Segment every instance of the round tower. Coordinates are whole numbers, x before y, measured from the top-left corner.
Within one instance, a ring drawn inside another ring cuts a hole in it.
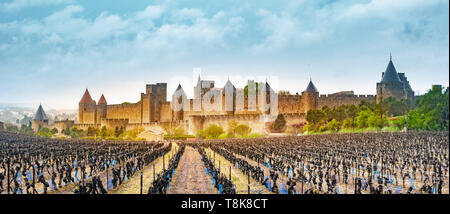
[[[32,128],[34,132],[38,132],[40,128],[49,126],[48,125],[48,118],[43,109],[41,105],[39,105],[38,109],[36,112],[32,121]]]
[[[92,98],[89,92],[87,88],[82,98],[79,103],[79,124],[95,124],[96,116],[96,103]]]
[[[100,124],[102,119],[105,119],[107,115],[107,102],[103,94],[102,94],[97,104],[97,108],[96,119],[96,124]]]
[[[407,98],[407,94],[404,89],[404,84],[400,78],[393,64],[392,59],[392,55],[391,57],[385,72],[382,73],[382,80],[378,83],[377,84],[377,92],[376,99],[377,103],[389,97],[393,97],[397,99],[398,100],[405,99]]]
[[[313,83],[311,79],[306,89],[302,92],[303,108],[305,115],[309,110],[318,108],[318,104],[319,92]]]

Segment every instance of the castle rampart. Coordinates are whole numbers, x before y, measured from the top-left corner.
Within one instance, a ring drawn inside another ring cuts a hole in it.
[[[352,104],[357,106],[362,100],[365,100],[371,102],[375,102],[376,100],[376,96],[372,95],[344,95],[340,96],[328,95],[321,95],[318,99],[318,108],[320,109],[325,106],[329,106],[327,107],[332,108],[342,105],[352,105]]]
[[[164,124],[176,124],[181,125],[192,134],[207,127],[211,124],[217,124],[227,129],[230,121],[234,120],[240,123],[249,125],[255,132],[266,132],[266,117],[270,112],[259,108],[261,96],[260,92],[253,97],[244,95],[245,88],[236,88],[229,80],[223,88],[216,88],[213,80],[203,80],[199,78],[197,84],[194,88],[194,96],[191,100],[186,97],[181,85],[175,90],[184,96],[176,100],[180,105],[180,100],[188,102],[188,107],[180,111],[174,111],[173,107],[174,103],[167,101],[167,83],[146,84],[145,93],[141,93],[141,99],[136,103],[127,103],[111,105],[106,105],[106,99],[102,96],[98,103],[92,100],[87,90],[79,104],[79,128],[106,126],[113,129],[122,127],[127,130],[138,128],[142,128],[146,130],[161,130]],[[391,60],[386,70],[382,75],[382,81],[377,84],[377,95],[356,95],[351,91],[342,91],[331,94],[321,94],[311,81],[302,93],[293,95],[287,94],[277,95],[278,114],[283,114],[288,125],[306,124],[306,113],[312,109],[319,109],[325,106],[332,108],[343,105],[358,105],[361,101],[378,102],[382,99],[389,97],[394,97],[398,99],[409,98],[414,98],[414,94],[404,73],[397,73]],[[270,103],[271,95],[276,94],[266,81],[264,88],[265,103]],[[255,85],[255,81],[249,80],[247,85]],[[232,94],[226,94],[231,90]]]

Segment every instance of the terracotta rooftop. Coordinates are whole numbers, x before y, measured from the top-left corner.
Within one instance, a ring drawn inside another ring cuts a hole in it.
[[[93,100],[87,88],[82,98],[79,103],[81,104],[85,104],[93,102]]]
[[[107,104],[107,102],[103,94],[102,94],[98,102],[98,104]]]

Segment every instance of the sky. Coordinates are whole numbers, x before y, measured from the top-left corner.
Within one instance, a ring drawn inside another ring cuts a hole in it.
[[[86,87],[96,101],[103,93],[109,103],[137,102],[146,85],[161,82],[168,83],[168,99],[179,83],[191,98],[193,85],[200,71],[202,78],[216,80],[216,87],[223,87],[228,78],[239,88],[245,87],[247,79],[266,80],[277,90],[288,90],[293,94],[304,90],[311,78],[322,95],[350,89],[357,94],[376,94],[376,83],[381,80],[381,73],[385,71],[391,52],[393,62],[398,72],[404,72],[416,93],[423,94],[434,84],[449,85],[449,0],[443,0],[279,0],[275,1],[253,0],[233,0],[213,1],[209,0],[129,1],[107,0],[0,0],[0,103],[19,103],[38,106],[41,102],[45,108],[76,109]]]

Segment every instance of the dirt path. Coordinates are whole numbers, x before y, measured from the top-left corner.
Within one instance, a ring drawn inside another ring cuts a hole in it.
[[[243,174],[242,171],[222,156],[215,152],[215,159],[214,156],[214,152],[208,147],[205,151],[211,161],[215,161],[215,165],[220,167],[221,172],[229,177],[230,171],[231,168],[231,178],[232,182],[236,185],[236,194],[248,194],[248,176]],[[269,190],[251,177],[250,178],[250,194],[270,194]]]
[[[151,163],[144,167],[144,169],[140,171],[137,171],[135,175],[130,178],[119,186],[114,189],[112,189],[107,193],[112,194],[140,194],[140,185],[141,181],[140,174],[142,171],[143,175],[143,194],[148,194],[148,189],[151,185],[153,181],[153,167],[154,169],[156,177],[163,169],[163,157],[161,156]],[[176,153],[179,147],[179,146],[174,143],[172,145],[171,151],[164,155],[165,166],[166,170],[172,155]]]
[[[170,194],[218,194],[217,190],[212,184],[211,177],[205,174],[205,166],[204,166],[199,153],[196,150],[189,146],[187,146],[178,166],[175,172],[174,178],[170,185],[167,193]]]

